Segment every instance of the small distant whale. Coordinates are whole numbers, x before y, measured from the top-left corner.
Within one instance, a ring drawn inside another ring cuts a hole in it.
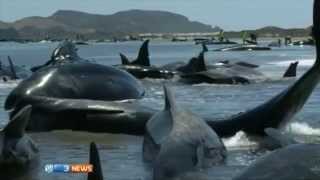
[[[201,44],[212,45],[230,45],[239,44],[236,42],[227,40],[223,41],[208,40],[204,41],[202,41]],[[196,45],[201,43],[198,42],[195,43]]]
[[[246,62],[242,62],[242,61],[231,64],[229,61],[220,61],[221,65],[219,67],[217,64],[213,65],[207,65],[208,69],[213,69],[221,67],[233,68],[234,67],[241,66],[249,68],[257,68],[260,66]],[[296,77],[297,65],[298,67],[299,62],[297,61],[295,62],[290,64],[287,70],[284,74],[283,76],[284,78],[289,77]],[[191,59],[188,65],[185,65],[185,67],[188,66],[193,66],[197,67],[197,63],[193,62],[196,60]],[[262,73],[248,69],[249,73],[251,70],[252,72],[255,76],[263,76]],[[206,45],[202,44],[202,48],[203,48],[202,52],[208,52],[208,49]],[[238,72],[246,72],[242,70]],[[198,58],[199,61],[202,61],[200,60],[202,59]],[[184,68],[181,65],[182,69]],[[199,62],[200,64],[202,63],[200,62]],[[179,72],[179,69],[178,70]]]
[[[196,72],[196,68],[198,72],[202,70],[201,64],[202,64],[201,60],[198,59],[200,58],[193,57],[188,63],[182,62],[176,62],[167,64],[161,67],[164,69],[171,71],[175,71],[185,73]],[[214,69],[224,67],[231,67],[235,65],[244,66],[244,67],[253,68],[257,68],[260,66],[246,62],[241,61],[233,63],[230,63],[230,62],[226,60],[227,61],[219,61],[219,62],[212,65],[207,65],[205,66],[209,69]],[[207,46],[206,45],[202,43],[202,52],[203,54],[209,51]]]
[[[280,39],[276,40],[278,41],[273,41],[267,45],[270,47],[281,47],[282,43],[282,40]]]
[[[30,76],[31,72],[19,66],[14,65],[13,61],[9,55],[8,58],[8,65],[4,65],[0,59],[0,80],[4,81],[5,82],[10,81],[8,80],[13,80],[24,79]]]
[[[32,107],[29,105],[23,108],[13,116],[9,122],[0,132],[0,170],[1,168],[0,175],[0,179],[9,179],[13,176],[24,176],[34,167],[32,167],[38,160],[38,149],[37,147],[30,137],[25,134],[25,129],[29,119],[31,113]]]
[[[268,51],[272,49],[270,47],[266,47],[254,45],[235,45],[237,46],[226,47],[218,49],[212,50],[215,51]]]
[[[192,84],[203,83],[226,84],[246,84],[250,83],[250,78],[257,77],[263,77],[263,74],[253,69],[253,65],[247,64],[230,64],[223,61],[223,65],[219,65],[207,66],[204,59],[204,54],[203,52],[196,58],[192,58],[187,65],[177,68],[177,72],[178,71],[182,72],[181,77],[181,82]]]
[[[315,44],[315,43],[313,39],[310,39],[306,40],[292,42],[291,44],[288,45],[299,46],[305,46],[303,45],[314,46]]]
[[[212,166],[223,161],[226,155],[226,149],[220,138],[217,135],[202,119],[190,112],[177,106],[171,91],[168,87],[164,86],[165,96],[165,109],[157,113],[150,119],[146,125],[146,132],[143,143],[143,154],[144,160],[153,162],[153,179],[156,180],[172,179],[185,173],[203,168],[211,167]]]
[[[168,79],[172,78],[176,74],[175,73],[165,69],[153,66],[151,66],[149,56],[149,52],[148,48],[149,40],[146,40],[142,45],[139,51],[139,54],[136,60],[130,62],[126,56],[120,53],[120,54],[122,65],[115,66],[126,71],[133,75],[137,78],[141,79],[146,78],[153,78]]]

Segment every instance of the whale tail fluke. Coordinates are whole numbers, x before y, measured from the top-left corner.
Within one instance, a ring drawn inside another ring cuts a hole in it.
[[[32,108],[32,106],[31,105],[27,105],[19,111],[14,115],[6,126],[2,131],[5,135],[7,137],[20,138],[24,135],[27,124],[31,114]]]
[[[103,175],[101,165],[99,154],[96,144],[93,142],[91,142],[90,147],[90,153],[89,162],[92,166],[93,164],[93,172],[89,173],[88,176],[87,180],[103,180]]]
[[[16,71],[12,60],[10,56],[8,56],[8,60],[10,67],[11,75],[11,77],[13,80],[17,80],[18,79]]]
[[[292,77],[296,77],[297,67],[299,63],[298,61],[295,62],[290,64],[288,68],[284,74],[283,77],[285,78]]]
[[[208,49],[205,43],[202,43],[202,51],[203,53],[208,52]]]
[[[130,64],[132,64],[146,66],[150,66],[149,51],[149,40],[146,40],[142,45],[139,51],[139,53],[137,59]]]
[[[121,52],[120,54],[122,65],[129,65],[130,63],[129,59],[123,54]]]

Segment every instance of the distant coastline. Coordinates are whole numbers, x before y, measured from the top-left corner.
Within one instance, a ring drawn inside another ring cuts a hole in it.
[[[27,17],[12,23],[0,22],[0,41],[23,41],[60,40],[64,39],[83,40],[95,40],[100,41],[111,40],[139,40],[149,34],[149,38],[168,39],[191,38],[205,36],[214,36],[223,29],[217,26],[215,27],[199,22],[191,21],[185,16],[169,12],[159,11],[132,10],[119,12],[111,15],[98,15],[75,11],[61,10],[48,17]],[[288,36],[293,37],[309,37],[311,27],[287,29],[271,26],[253,30],[245,30],[249,33],[255,33],[260,37],[279,38]],[[229,38],[240,38],[243,31],[228,31],[224,34]]]

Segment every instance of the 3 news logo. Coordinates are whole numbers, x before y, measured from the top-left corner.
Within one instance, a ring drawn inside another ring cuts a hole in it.
[[[46,173],[88,173],[93,172],[93,165],[89,164],[46,164],[44,168]]]

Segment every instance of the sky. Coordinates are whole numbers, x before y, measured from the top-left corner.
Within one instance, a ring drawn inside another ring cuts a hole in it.
[[[11,22],[24,17],[33,16],[49,16],[58,10],[74,10],[97,14],[112,14],[119,11],[132,9],[161,10],[168,11],[180,14],[186,16],[193,21],[197,21],[214,26],[216,25],[226,30],[256,29],[266,26],[277,26],[285,28],[304,27],[311,25],[312,21],[312,8],[313,0],[0,0],[0,21]]]

